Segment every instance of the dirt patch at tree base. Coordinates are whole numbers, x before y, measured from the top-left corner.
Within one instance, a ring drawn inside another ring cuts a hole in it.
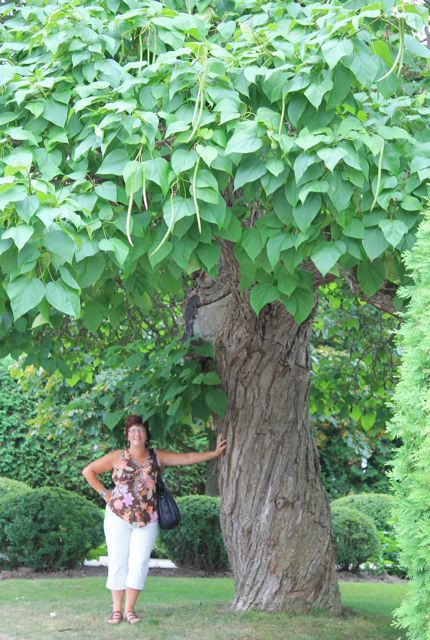
[[[103,566],[83,566],[78,568],[62,571],[35,571],[30,568],[25,567],[21,567],[11,570],[0,570],[0,580],[11,579],[30,579],[51,578],[55,579],[68,578],[79,578],[99,576],[107,576],[107,567]],[[149,568],[149,576],[180,577],[208,577],[215,578],[232,577],[232,573],[226,572],[213,573],[186,568],[154,568]]]
[[[30,568],[22,567],[12,570],[0,570],[0,580],[13,579],[25,579],[56,578],[61,579],[73,577],[74,578],[79,578],[99,576],[107,576],[107,567],[101,566],[96,567],[90,566],[83,566],[78,568],[63,571],[41,572],[36,572]],[[232,577],[232,574],[228,572],[213,573],[181,567],[175,569],[171,568],[154,568],[149,569],[149,576],[176,577],[190,577],[217,578]],[[344,581],[363,582],[406,583],[408,580],[387,574],[375,575],[363,572],[359,574],[348,572],[337,572],[338,580]]]

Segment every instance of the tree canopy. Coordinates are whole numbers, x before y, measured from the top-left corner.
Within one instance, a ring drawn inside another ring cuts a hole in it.
[[[328,3],[199,1],[186,3],[131,0],[76,1],[68,0],[22,2],[1,5],[0,56],[2,150],[0,188],[0,332],[3,354],[27,352],[44,367],[70,373],[72,358],[66,366],[64,355],[77,336],[64,343],[57,336],[68,336],[68,318],[79,318],[87,331],[96,333],[106,319],[113,327],[129,321],[135,308],[148,318],[159,300],[182,295],[190,280],[202,271],[216,277],[221,249],[229,244],[240,269],[241,287],[257,314],[265,304],[280,300],[299,324],[311,313],[314,299],[312,273],[316,269],[322,278],[342,274],[369,298],[382,288],[392,291],[404,274],[399,251],[411,246],[430,174],[427,77],[430,51],[416,38],[428,16],[423,7],[387,0],[369,5],[361,0]]]

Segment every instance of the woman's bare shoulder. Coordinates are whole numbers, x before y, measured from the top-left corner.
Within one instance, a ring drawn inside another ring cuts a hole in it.
[[[109,454],[107,454],[111,456],[112,463],[115,465],[118,463],[121,458],[123,454],[124,449],[118,449],[113,451]]]

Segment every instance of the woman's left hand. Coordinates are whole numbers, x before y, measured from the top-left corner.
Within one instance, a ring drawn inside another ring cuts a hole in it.
[[[227,440],[223,438],[221,434],[217,434],[217,441],[215,450],[216,456],[218,458],[225,449],[227,445]]]

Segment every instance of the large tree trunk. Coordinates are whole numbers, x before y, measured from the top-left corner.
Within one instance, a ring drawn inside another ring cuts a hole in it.
[[[323,608],[335,614],[340,613],[340,597],[335,573],[329,502],[321,481],[318,453],[310,430],[307,406],[310,377],[309,345],[311,332],[311,319],[298,326],[280,303],[269,304],[257,319],[245,301],[232,290],[226,294],[225,281],[197,287],[198,309],[193,321],[194,331],[214,343],[217,369],[228,396],[228,409],[224,419],[217,421],[219,430],[227,437],[227,449],[220,461],[219,478],[221,498],[221,526],[236,585],[235,609],[244,610],[255,607],[270,611],[291,610],[306,611],[313,607]]]

